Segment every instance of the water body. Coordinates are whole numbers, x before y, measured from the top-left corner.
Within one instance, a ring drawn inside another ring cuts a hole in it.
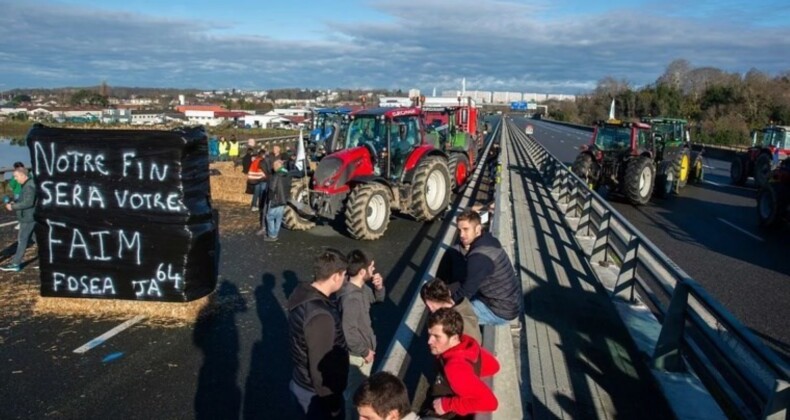
[[[9,138],[0,137],[0,168],[11,168],[15,162],[19,161],[24,163],[26,167],[30,168],[30,157],[28,149],[26,145],[12,144],[11,139]],[[9,179],[11,175],[11,171],[5,174],[5,178]]]

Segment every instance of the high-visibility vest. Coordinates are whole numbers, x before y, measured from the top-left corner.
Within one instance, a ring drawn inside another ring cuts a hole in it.
[[[229,155],[231,157],[237,157],[239,154],[239,143],[237,142],[230,142],[230,146]]]
[[[227,142],[224,142],[220,141],[219,144],[219,152],[222,156],[222,154],[227,154],[228,152],[228,146]]]

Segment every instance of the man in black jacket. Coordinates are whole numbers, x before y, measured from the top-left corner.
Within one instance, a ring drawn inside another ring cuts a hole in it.
[[[349,368],[349,355],[343,333],[340,315],[335,304],[329,297],[342,287],[346,278],[347,259],[341,252],[331,249],[326,249],[314,261],[314,280],[310,284],[302,283],[295,289],[288,302],[289,341],[291,358],[294,366],[292,379],[289,386],[298,403],[299,411],[308,419],[344,419],[345,413],[343,393],[346,387]]]
[[[5,271],[17,272],[21,270],[24,255],[29,241],[33,233],[35,225],[34,217],[36,194],[34,182],[29,176],[28,170],[23,167],[19,167],[14,170],[13,177],[21,186],[21,190],[19,198],[15,203],[7,203],[5,206],[8,211],[15,211],[19,224],[17,248],[10,264],[0,267],[0,270]]]
[[[466,262],[465,276],[460,281],[460,286],[452,294],[454,302],[459,303],[465,298],[470,300],[481,324],[504,324],[518,317],[522,310],[522,302],[523,298],[519,281],[511,261],[498,240],[488,232],[483,231],[479,213],[472,210],[467,210],[456,218],[461,244],[461,251]]]

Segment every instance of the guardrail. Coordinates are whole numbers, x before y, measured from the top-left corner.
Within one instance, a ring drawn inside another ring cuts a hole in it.
[[[597,274],[609,272],[612,281],[606,285],[612,296],[632,302],[639,301],[645,304],[661,324],[660,334],[650,357],[653,369],[671,372],[694,372],[728,416],[745,418],[784,419],[790,415],[790,368],[761,342],[728,311],[611,206],[534,139],[528,137],[529,158],[540,173],[556,204]]]

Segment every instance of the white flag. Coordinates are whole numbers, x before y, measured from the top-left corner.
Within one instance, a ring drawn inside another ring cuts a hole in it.
[[[615,119],[615,100],[613,97],[611,104],[609,114],[609,119],[611,120]]]
[[[305,164],[306,156],[304,143],[302,135],[302,129],[300,129],[298,138],[298,142],[296,156],[296,160],[295,164],[297,169],[301,171],[305,168]]]

